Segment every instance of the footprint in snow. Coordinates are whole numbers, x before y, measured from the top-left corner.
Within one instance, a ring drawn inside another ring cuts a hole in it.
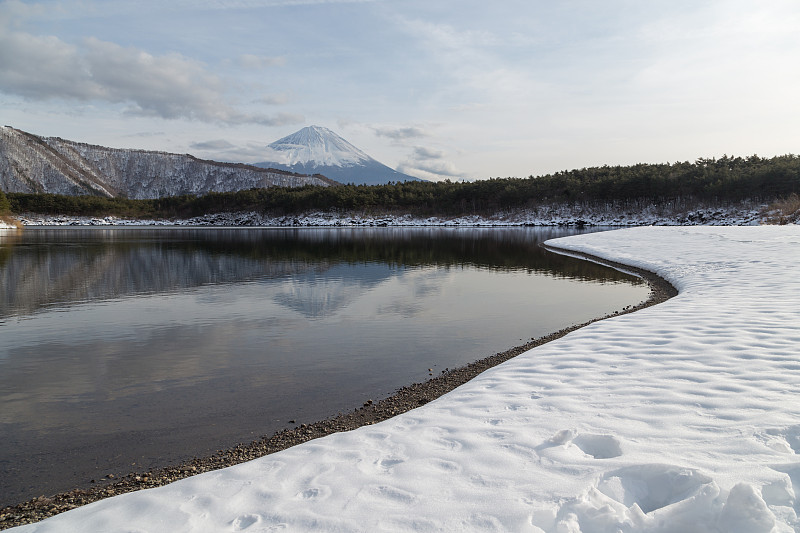
[[[386,457],[376,462],[383,471],[390,472],[394,466],[401,464],[405,461],[397,458],[390,457]]]
[[[605,459],[618,457],[622,455],[621,441],[613,435],[591,434],[580,434],[574,429],[564,429],[556,433],[546,441],[536,447],[536,451],[559,446],[565,446],[571,443],[577,447],[584,453],[598,459]]]
[[[558,446],[565,445],[572,441],[576,436],[578,432],[574,429],[565,429],[557,432],[547,440],[535,448],[537,451],[540,450]]]
[[[572,442],[585,453],[597,459],[605,459],[618,457],[622,455],[621,443],[617,438],[611,435],[581,434],[572,439]]]
[[[318,486],[313,486],[306,489],[296,494],[295,497],[296,499],[305,500],[323,500],[330,496],[331,492],[330,488],[324,485]]]
[[[635,503],[645,514],[693,497],[704,487],[713,483],[712,479],[696,470],[677,466],[660,464],[645,464],[625,467],[605,474],[598,485],[598,491],[630,508]]]
[[[781,453],[792,454],[800,454],[800,424],[786,428],[776,429],[769,429],[763,432],[754,433],[754,437],[764,445],[773,450]]]
[[[606,473],[595,486],[582,497],[566,502],[558,511],[554,521],[552,516],[535,517],[534,525],[542,524],[550,529],[555,525],[558,531],[576,531],[586,525],[598,531],[661,530],[664,524],[691,524],[694,531],[722,531],[756,533],[769,533],[775,530],[775,518],[758,489],[748,484],[738,483],[727,494],[708,476],[694,469],[664,464],[642,464],[625,467]]]
[[[261,516],[252,514],[246,514],[248,515],[243,515],[233,520],[232,525],[234,531],[241,531],[246,529],[261,521]]]

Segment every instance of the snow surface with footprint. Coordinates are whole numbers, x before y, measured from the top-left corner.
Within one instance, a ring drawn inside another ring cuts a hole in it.
[[[655,271],[677,286],[678,297],[638,312],[597,322],[491,369],[460,388],[420,408],[375,425],[318,439],[257,460],[179,481],[168,486],[114,497],[20,528],[19,532],[398,531],[492,531],[582,533],[630,531],[755,533],[800,530],[800,281],[800,227],[646,227],[580,235],[549,241],[551,245]]]

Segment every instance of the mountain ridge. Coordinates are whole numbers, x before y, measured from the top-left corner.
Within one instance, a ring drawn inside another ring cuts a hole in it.
[[[281,169],[272,169],[239,163],[227,163],[200,159],[191,155],[133,149],[120,149],[82,143],[55,137],[42,137],[8,126],[0,127],[0,187],[4,192],[47,193],[71,195],[92,195],[138,199],[147,199],[188,194],[202,195],[211,192],[230,192],[244,189],[276,186],[333,185],[333,181],[321,176],[302,175]]]

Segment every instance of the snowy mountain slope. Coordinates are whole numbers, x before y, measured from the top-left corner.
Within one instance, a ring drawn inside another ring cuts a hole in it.
[[[371,185],[387,183],[391,181],[400,181],[417,180],[417,178],[400,173],[375,160],[329,129],[318,126],[308,126],[267,146],[269,160],[255,165],[266,168],[277,168],[289,171],[308,174],[321,174],[331,179],[344,183],[367,184]]]
[[[317,185],[331,185],[330,181],[320,177],[302,176],[284,170],[268,169],[241,164],[223,163],[198,159],[190,155],[127,149],[117,149],[85,144],[57,138],[43,138],[9,127],[1,127],[0,132],[0,188],[6,192],[49,193],[72,195],[98,195],[110,197],[123,196],[135,199],[155,198],[185,194],[205,194],[209,192],[227,192],[258,187]]]
[[[316,126],[308,126],[269,145],[271,149],[281,152],[285,158],[283,162],[289,165],[294,165],[298,164],[318,166],[336,166],[345,167],[358,165],[370,160],[369,156],[327,128]]]

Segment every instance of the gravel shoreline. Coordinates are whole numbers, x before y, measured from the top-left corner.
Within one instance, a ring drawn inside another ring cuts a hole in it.
[[[571,332],[599,320],[632,312],[663,302],[677,294],[676,289],[665,280],[651,272],[584,254],[571,254],[640,276],[650,285],[651,293],[647,301],[581,324],[575,325],[533,340],[523,345],[495,354],[459,368],[442,370],[441,374],[421,383],[416,383],[400,388],[394,395],[376,401],[370,400],[355,410],[310,424],[302,424],[246,444],[241,444],[206,457],[197,457],[178,465],[134,473],[118,478],[111,475],[88,486],[50,496],[41,496],[32,500],[0,509],[0,530],[20,525],[36,522],[68,510],[112,496],[143,489],[157,487],[197,474],[227,467],[261,457],[322,436],[380,422],[425,404],[465,383],[484,371],[533,348],[562,337]],[[560,249],[546,246],[548,250],[559,253]]]

